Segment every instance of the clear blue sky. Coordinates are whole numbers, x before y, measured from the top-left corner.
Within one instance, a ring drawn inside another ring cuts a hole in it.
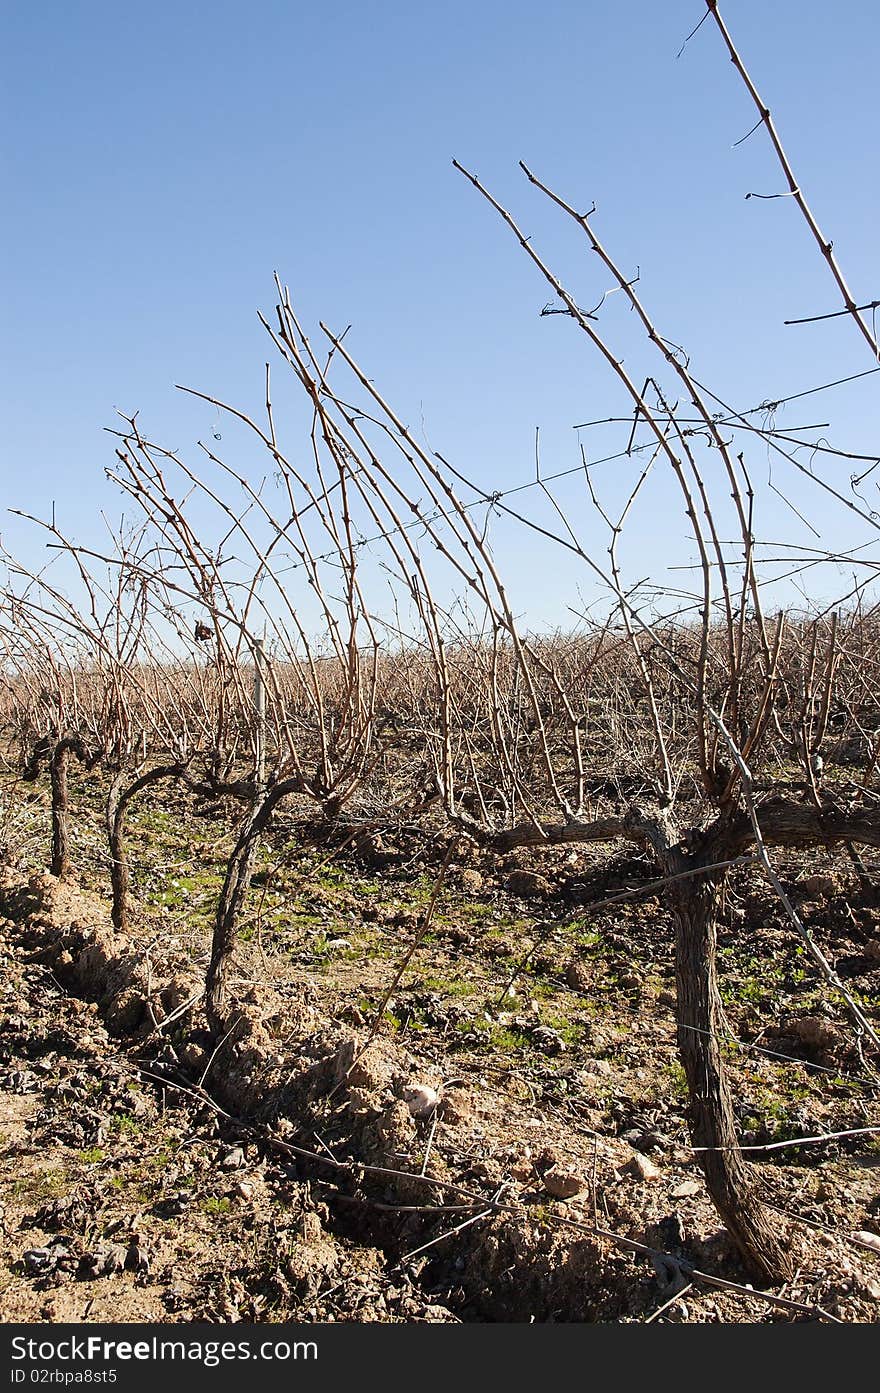
[[[152,437],[186,452],[211,429],[214,413],[173,390],[180,381],[256,409],[267,348],[255,309],[271,310],[277,269],[308,323],[353,324],[349,344],[406,421],[486,488],[503,488],[532,474],[535,425],[540,425],[546,471],[577,463],[575,423],[630,408],[589,346],[563,318],[538,317],[550,294],[504,227],[450,165],[453,155],[480,174],[586,303],[599,298],[609,278],[516,169],[520,157],[577,205],[598,204],[597,230],[622,266],[641,275],[640,290],[663,334],[687,347],[695,373],[741,409],[871,365],[867,348],[847,321],[784,329],[782,319],[840,308],[830,277],[791,200],[744,199],[784,187],[762,130],[734,149],[756,116],[709,20],[677,60],[675,53],[704,10],[703,0],[404,3],[167,3],[46,2],[5,6],[1,40],[4,132],[0,469],[6,504],[45,514],[52,501],[72,534],[92,535],[98,510],[116,499],[104,480],[115,409],[136,412]],[[726,0],[721,10],[776,119],[803,186],[860,299],[880,297],[877,260],[880,7],[871,0]],[[502,532],[497,545],[518,606],[538,623],[564,621],[571,578],[522,534]],[[787,409],[787,422],[830,422],[835,443],[858,452],[877,448],[879,377]],[[682,527],[679,505],[659,495],[632,535],[646,571],[663,563],[664,535]],[[809,484],[796,484],[799,506],[841,547],[864,536],[843,513],[838,524]],[[610,300],[601,325],[637,374],[648,369],[618,296]],[[789,533],[795,519],[770,496],[765,535]],[[3,540],[26,553],[33,545],[19,524],[2,519]],[[766,451],[752,461],[766,476]]]

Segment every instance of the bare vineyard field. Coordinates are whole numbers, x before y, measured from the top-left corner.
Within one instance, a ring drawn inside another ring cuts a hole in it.
[[[328,1320],[647,1319],[674,1297],[664,1319],[701,1322],[807,1319],[796,1303],[848,1320],[874,1320],[880,1293],[871,1236],[880,1233],[873,1072],[847,1014],[754,864],[732,870],[716,919],[725,1058],[740,1136],[759,1195],[794,1259],[797,1276],[780,1289],[795,1308],[764,1305],[746,1293],[690,1280],[690,1267],[741,1286],[747,1275],[711,1200],[689,1133],[687,1083],[676,1038],[675,929],[651,855],[623,843],[500,849],[454,829],[435,805],[415,819],[316,821],[308,800],[295,798],[277,814],[261,842],[238,932],[231,991],[259,1023],[229,1057],[211,1031],[200,993],[239,810],[235,800],[148,785],[131,810],[127,830],[131,907],[124,935],[109,922],[105,775],[71,769],[69,869],[61,881],[44,871],[51,840],[50,781],[4,780],[4,1079],[9,1135],[3,1178],[6,1241],[2,1297],[8,1319]],[[777,858],[776,868],[806,927],[870,1021],[879,1021],[880,917],[872,860],[811,851]],[[410,1111],[411,1088],[433,1089],[425,1115]]]
[[[522,164],[523,215],[456,159],[456,177],[550,298],[535,316],[605,375],[571,453],[546,460],[536,427],[533,475],[513,477],[505,461],[449,461],[389,399],[349,333],[307,323],[277,275],[273,313],[259,316],[269,357],[246,406],[182,387],[214,424],[189,450],[160,443],[134,410],[108,430],[107,506],[89,535],[72,535],[60,500],[40,516],[10,508],[16,545],[0,541],[0,1079],[3,1089],[1,1312],[5,1320],[875,1322],[880,1314],[880,621],[876,449],[856,437],[880,368],[875,300],[858,303],[714,0],[706,0],[708,20],[758,121],[734,146],[761,134],[781,191],[745,196],[785,201],[834,306],[783,321],[819,345],[809,379],[737,406],[653,320],[651,287],[600,240],[601,222]],[[863,357],[841,368],[828,333],[850,335]],[[584,299],[580,251],[602,280],[599,300]],[[563,273],[540,250],[544,239],[574,264]]]

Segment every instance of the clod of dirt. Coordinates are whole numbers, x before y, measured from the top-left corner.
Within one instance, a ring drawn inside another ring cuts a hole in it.
[[[839,885],[835,877],[821,874],[814,874],[806,877],[800,882],[799,888],[803,894],[809,898],[819,900],[831,898],[839,893]]]
[[[676,1199],[693,1197],[699,1194],[701,1187],[699,1182],[695,1180],[686,1180],[682,1182],[671,1191],[671,1197]]]
[[[313,1213],[303,1215],[300,1233],[300,1241],[291,1244],[284,1265],[285,1274],[303,1299],[311,1299],[318,1291],[341,1266],[342,1256],[337,1245],[324,1237],[319,1217]]]
[[[531,1032],[531,1038],[536,1047],[548,1054],[556,1054],[564,1052],[568,1047],[557,1029],[547,1026],[541,1025],[534,1028]]]
[[[441,1113],[444,1120],[453,1125],[464,1123],[470,1120],[474,1111],[474,1104],[472,1096],[467,1090],[460,1088],[451,1088],[444,1091],[440,1104]]]
[[[413,1118],[406,1103],[400,1100],[394,1100],[380,1115],[376,1122],[374,1132],[378,1146],[378,1153],[384,1160],[399,1160],[406,1157],[416,1134]]]
[[[806,1016],[786,1022],[785,1031],[806,1046],[824,1050],[831,1049],[840,1043],[840,1033],[832,1023],[819,1016]]]
[[[596,1241],[591,1239],[574,1243],[525,1219],[513,1221],[500,1220],[488,1222],[480,1244],[473,1247],[466,1260],[462,1276],[467,1288],[484,1292],[484,1306],[495,1318],[506,1321],[533,1319],[535,1312],[563,1309],[572,1320],[601,1320],[609,1267],[622,1269],[623,1263],[617,1254],[605,1257]]]
[[[439,1096],[435,1089],[425,1084],[411,1084],[404,1089],[404,1099],[412,1116],[418,1118],[430,1116],[437,1108]]]
[[[564,975],[566,984],[574,991],[587,991],[593,986],[593,975],[587,964],[581,962],[576,958],[572,958],[566,966]]]
[[[242,1147],[237,1146],[229,1149],[223,1154],[220,1163],[222,1168],[226,1170],[231,1170],[240,1169],[245,1166],[246,1162],[245,1154]]]
[[[622,1173],[632,1175],[644,1182],[652,1182],[660,1179],[662,1172],[656,1165],[638,1151],[634,1151],[631,1158],[622,1169]]]
[[[41,1085],[37,1075],[28,1070],[17,1069],[10,1072],[4,1080],[4,1085],[12,1093],[22,1095],[37,1091]]]
[[[137,1241],[133,1241],[129,1246],[126,1252],[124,1265],[126,1269],[137,1274],[144,1274],[149,1273],[151,1266],[151,1261],[146,1251]]]
[[[550,893],[552,887],[550,881],[545,877],[536,872],[521,869],[512,871],[505,880],[505,887],[508,892],[522,898],[530,898],[544,896]]]
[[[187,1072],[194,1077],[198,1077],[202,1075],[210,1057],[209,1053],[201,1046],[193,1041],[189,1041],[180,1051],[181,1062]]]
[[[468,894],[475,894],[480,892],[484,887],[484,876],[479,872],[472,869],[465,869],[461,871],[459,878],[459,883],[463,891]]]
[[[333,1064],[336,1081],[369,1093],[380,1093],[391,1086],[397,1060],[382,1042],[375,1040],[361,1051],[356,1037],[350,1036],[342,1041],[336,1053]]]
[[[366,1115],[373,1114],[380,1110],[377,1106],[377,1096],[365,1088],[349,1087],[347,1091],[349,1108],[353,1113]]]
[[[79,1275],[88,1279],[94,1279],[123,1272],[127,1265],[127,1250],[120,1245],[101,1243],[92,1251],[82,1255],[79,1265]]]
[[[56,1263],[56,1256],[50,1248],[45,1247],[26,1250],[22,1256],[25,1273],[29,1276],[44,1276],[54,1270]]]
[[[585,1180],[575,1172],[562,1167],[558,1165],[554,1165],[542,1175],[542,1184],[547,1191],[557,1199],[569,1199],[583,1191],[586,1186]]]
[[[613,1067],[608,1059],[593,1059],[585,1062],[585,1067],[576,1081],[581,1087],[588,1090],[596,1085],[589,1075],[598,1075],[604,1077],[610,1077],[613,1073]]]

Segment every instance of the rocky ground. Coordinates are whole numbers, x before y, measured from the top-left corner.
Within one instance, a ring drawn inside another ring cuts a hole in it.
[[[281,823],[267,847],[242,945],[239,986],[251,1024],[215,1054],[198,1001],[211,895],[224,844],[215,827],[190,821],[189,865],[165,869],[176,832],[158,805],[134,829],[140,864],[136,927],[128,937],[112,934],[99,880],[82,854],[79,882],[67,887],[12,860],[0,903],[0,1083],[2,1094],[0,1313],[5,1321],[398,1321],[570,1320],[691,1322],[880,1319],[880,1148],[872,1133],[792,1148],[792,1139],[880,1125],[871,1061],[859,1052],[843,1008],[828,995],[759,883],[744,879],[725,909],[721,952],[741,1131],[749,1145],[787,1144],[754,1154],[755,1173],[796,1256],[796,1277],[775,1295],[796,1304],[788,1309],[690,1276],[690,1268],[741,1286],[745,1280],[704,1187],[684,1126],[684,1091],[675,1048],[669,922],[650,892],[593,913],[595,903],[650,879],[644,863],[576,852],[519,854],[503,863],[473,852],[455,858],[430,928],[383,1008],[396,965],[414,940],[436,872],[431,849],[375,837],[343,852],[308,845],[302,830]],[[853,872],[792,863],[785,868],[804,914],[867,1011],[877,1009],[878,912]],[[361,1054],[380,1006],[379,1033]]]

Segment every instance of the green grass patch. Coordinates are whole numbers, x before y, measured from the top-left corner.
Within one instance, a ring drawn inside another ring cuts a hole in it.
[[[14,1181],[11,1187],[11,1194],[18,1199],[25,1199],[31,1202],[61,1197],[69,1189],[70,1177],[65,1169],[57,1167],[29,1176],[20,1177]]]
[[[202,1202],[200,1207],[203,1213],[213,1216],[230,1213],[232,1206],[231,1200],[227,1197],[222,1197],[212,1196],[207,1198]]]
[[[419,979],[421,986],[426,990],[439,993],[444,996],[454,998],[467,998],[479,993],[481,985],[472,978],[452,977],[444,977],[437,974],[426,974]]]
[[[79,1160],[85,1164],[96,1164],[100,1162],[104,1159],[106,1153],[101,1147],[93,1147],[76,1153]]]

